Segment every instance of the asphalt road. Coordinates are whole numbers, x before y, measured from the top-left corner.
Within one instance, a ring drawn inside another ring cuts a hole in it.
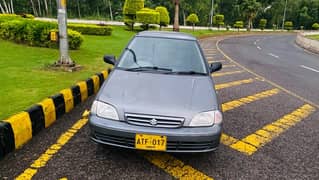
[[[219,42],[219,48],[215,43],[221,39],[212,38],[200,40],[208,61],[221,61],[224,66],[223,71],[213,74],[224,111],[224,133],[220,147],[216,152],[199,154],[180,154],[141,152],[96,145],[88,139],[89,129],[84,118],[80,121],[83,111],[91,106],[93,98],[60,119],[49,129],[40,133],[21,149],[10,154],[0,161],[0,179],[12,179],[16,177],[32,177],[36,179],[170,179],[178,178],[197,179],[319,179],[319,140],[319,113],[318,109],[319,97],[319,71],[319,60],[318,56],[310,54],[295,46],[293,42],[294,35],[266,35],[225,39]],[[61,149],[54,149],[56,144],[60,144]]]

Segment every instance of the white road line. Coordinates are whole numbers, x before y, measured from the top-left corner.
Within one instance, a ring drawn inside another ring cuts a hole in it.
[[[269,55],[278,59],[279,59],[279,55],[278,57],[277,55],[270,53],[267,54]]]
[[[261,50],[263,49],[259,46],[257,46],[257,49]]]
[[[301,65],[299,66],[305,69],[313,71],[319,73],[319,70],[303,65]]]

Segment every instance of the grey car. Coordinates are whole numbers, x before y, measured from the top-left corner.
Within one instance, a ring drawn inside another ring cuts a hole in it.
[[[117,61],[114,56],[105,56],[104,61],[115,66],[113,70],[99,92],[92,106],[89,121],[91,132],[91,139],[95,142],[108,145],[126,148],[144,150],[174,152],[207,152],[216,150],[220,142],[223,117],[221,109],[214,87],[214,82],[210,74],[223,68],[221,63],[208,64],[199,43],[195,37],[182,33],[147,31],[137,34],[130,42]]]

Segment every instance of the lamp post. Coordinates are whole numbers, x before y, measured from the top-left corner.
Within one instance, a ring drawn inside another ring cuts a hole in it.
[[[282,26],[282,31],[284,29],[285,19],[286,21],[286,16],[287,4],[288,0],[286,0],[285,3],[284,12]]]
[[[74,66],[74,63],[69,56],[69,50],[67,32],[67,17],[66,4],[67,4],[66,0],[57,0],[58,6],[58,20],[59,38],[59,45],[60,57],[57,63],[57,65],[64,66]]]

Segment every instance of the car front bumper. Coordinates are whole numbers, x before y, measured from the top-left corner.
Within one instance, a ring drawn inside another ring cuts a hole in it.
[[[221,125],[215,125],[211,127],[207,127],[189,128],[188,127],[172,129],[166,128],[157,128],[140,126],[132,125],[122,121],[118,121],[108,120],[98,117],[92,114],[89,119],[89,124],[91,131],[91,139],[97,143],[120,147],[124,148],[135,149],[135,134],[141,134],[158,135],[167,136],[167,147],[166,152],[207,152],[216,150],[220,142],[220,140],[222,129]]]

